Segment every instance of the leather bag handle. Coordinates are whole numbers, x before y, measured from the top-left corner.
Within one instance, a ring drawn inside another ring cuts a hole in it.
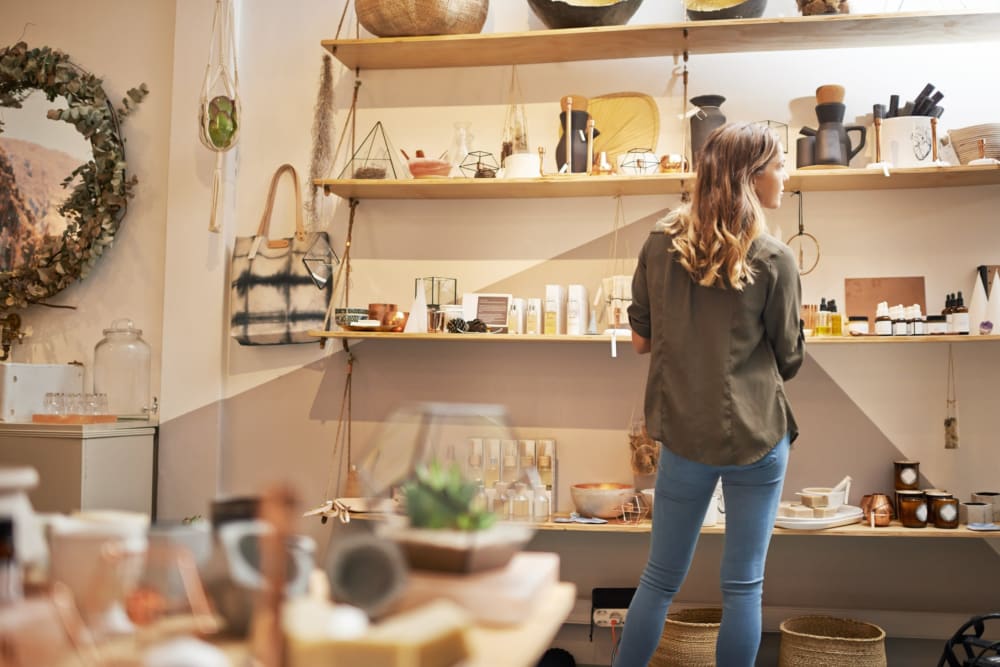
[[[255,254],[261,239],[267,239],[268,248],[280,248],[287,247],[289,243],[287,239],[268,240],[269,229],[277,186],[282,175],[286,172],[290,173],[294,187],[295,199],[296,228],[295,233],[296,238],[301,241],[307,237],[303,222],[303,209],[301,191],[297,172],[291,164],[285,163],[278,168],[272,178],[265,207],[256,235],[254,247],[250,255],[251,259]]]

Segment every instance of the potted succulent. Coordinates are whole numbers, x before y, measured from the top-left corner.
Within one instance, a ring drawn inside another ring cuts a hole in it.
[[[527,542],[533,533],[530,524],[497,522],[497,516],[485,507],[478,484],[465,479],[457,465],[447,466],[437,461],[417,465],[413,476],[402,486],[408,520],[406,525],[386,525],[386,535],[400,546],[410,566],[416,569],[455,572],[475,572],[504,566]]]

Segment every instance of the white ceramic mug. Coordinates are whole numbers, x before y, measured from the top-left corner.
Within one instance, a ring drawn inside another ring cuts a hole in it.
[[[976,524],[991,523],[993,518],[992,509],[992,505],[984,502],[973,501],[960,503],[960,522],[963,524]]]
[[[882,158],[897,168],[929,166],[933,164],[933,150],[930,117],[924,116],[901,116],[883,119],[881,130]]]
[[[515,153],[507,156],[504,160],[503,178],[535,178],[540,177],[541,173],[540,159],[537,154],[529,153]]]
[[[985,503],[991,506],[992,510],[992,516],[986,520],[987,522],[1000,520],[1000,492],[994,491],[980,491],[972,493],[972,501]]]
[[[104,514],[92,513],[86,518],[65,518],[50,525],[50,578],[65,584],[73,594],[81,614],[91,630],[99,637],[130,633],[134,627],[125,612],[123,599],[137,584],[142,573],[147,545],[148,518],[143,521],[134,519],[126,513]]]

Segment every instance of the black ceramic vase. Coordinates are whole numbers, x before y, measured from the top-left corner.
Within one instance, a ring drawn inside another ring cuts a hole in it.
[[[571,128],[570,133],[572,164],[572,172],[578,173],[587,172],[588,151],[587,124],[590,119],[590,114],[585,110],[573,110],[571,114]],[[566,155],[566,137],[564,132],[557,145],[555,154],[556,164],[559,169],[567,162]],[[566,118],[566,112],[562,111],[559,116],[561,128],[565,128]],[[595,138],[600,135],[599,131],[595,128],[593,133]]]
[[[691,141],[691,154],[693,167],[697,170],[698,160],[700,151],[710,133],[725,123],[726,119],[720,108],[721,104],[725,102],[725,97],[718,95],[702,95],[691,98],[690,102],[699,108],[699,112],[690,117]]]

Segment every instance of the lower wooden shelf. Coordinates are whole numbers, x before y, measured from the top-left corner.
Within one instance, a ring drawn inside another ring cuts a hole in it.
[[[873,527],[863,523],[820,530],[792,530],[775,527],[773,535],[777,537],[793,535],[798,536],[830,536],[875,537],[940,538],[989,538],[1000,539],[1000,531],[975,531],[963,526],[953,529],[941,529],[932,527],[920,528],[906,528],[894,520],[889,527]],[[612,520],[605,524],[591,524],[547,522],[535,524],[536,529],[542,531],[571,532],[635,533],[651,533],[651,520],[644,520],[637,524],[628,524],[618,520]],[[724,524],[702,528],[701,534],[720,535],[725,533]]]

